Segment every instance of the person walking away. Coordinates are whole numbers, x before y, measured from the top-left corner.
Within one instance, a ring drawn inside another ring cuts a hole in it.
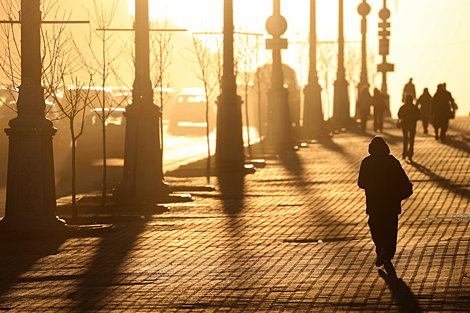
[[[400,107],[398,113],[398,117],[401,121],[402,130],[403,136],[403,158],[404,160],[407,156],[411,162],[414,152],[414,142],[416,131],[416,126],[417,122],[420,118],[420,112],[418,108],[413,104],[413,100],[411,95],[407,95],[405,104]]]
[[[360,168],[358,180],[358,187],[365,189],[366,201],[366,213],[369,217],[368,222],[373,242],[375,243],[377,257],[375,265],[378,267],[384,265],[385,269],[390,276],[396,276],[395,271],[391,262],[394,257],[396,250],[398,226],[398,217],[401,212],[401,201],[411,196],[413,192],[412,185],[398,160],[390,154],[390,150],[384,139],[379,136],[374,137],[369,145],[369,156],[363,159]]]
[[[436,92],[432,99],[431,110],[432,124],[435,130],[435,139],[444,142],[446,138],[446,132],[448,128],[449,120],[453,114],[451,107],[449,96],[443,85],[439,84]]]
[[[358,100],[358,107],[360,111],[361,123],[361,132],[364,134],[366,131],[367,125],[367,121],[369,117],[370,113],[370,107],[374,105],[374,100],[370,94],[368,87],[364,87],[359,95]]]
[[[413,78],[411,77],[408,82],[409,83],[405,84],[402,95],[402,103],[405,103],[407,94],[408,95],[411,95],[414,102],[416,99],[416,89],[414,84],[413,83]]]
[[[374,94],[373,96],[374,100],[373,104],[374,124],[374,130],[375,132],[379,131],[381,134],[383,131],[383,118],[384,112],[386,109],[386,99],[384,95],[376,88],[374,88]]]
[[[427,134],[428,132],[428,128],[431,109],[432,97],[430,93],[429,92],[428,88],[424,88],[422,95],[417,100],[416,104],[420,111],[420,117],[422,122],[424,133]]]
[[[452,95],[450,91],[447,90],[446,83],[444,83],[442,84],[444,89],[448,95],[452,113],[451,115],[451,119],[455,118],[457,109],[458,109],[458,105],[456,104],[455,100]]]

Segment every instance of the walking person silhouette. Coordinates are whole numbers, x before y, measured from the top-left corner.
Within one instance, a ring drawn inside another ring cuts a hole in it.
[[[373,96],[374,100],[373,106],[374,118],[374,131],[377,132],[377,131],[381,133],[383,132],[383,119],[384,111],[387,109],[386,98],[377,88],[374,88]]]
[[[398,160],[390,154],[390,150],[384,139],[379,136],[375,136],[369,145],[369,151],[370,155],[363,159],[360,168],[358,180],[358,187],[365,189],[366,199],[366,212],[369,216],[368,224],[371,232],[372,239],[375,244],[377,257],[376,264],[377,267],[384,265],[386,271],[392,277],[396,277],[395,270],[391,262],[394,257],[396,250],[398,226],[398,215],[401,214],[401,201],[412,195],[412,185]]]
[[[422,95],[419,97],[416,104],[420,111],[420,115],[423,127],[423,130],[426,135],[428,132],[428,128],[430,116],[431,109],[432,97],[430,93],[429,92],[428,88],[424,88]]]
[[[407,156],[411,162],[414,152],[414,142],[416,131],[416,126],[417,122],[420,118],[420,112],[418,108],[413,104],[413,99],[411,95],[407,95],[406,98],[405,104],[400,107],[398,113],[398,118],[402,121],[401,124],[403,136],[403,158],[404,160]]]
[[[432,118],[432,123],[435,130],[435,138],[436,140],[440,139],[443,143],[446,138],[446,134],[448,127],[449,123],[449,119],[453,117],[454,113],[449,94],[446,90],[443,84],[439,84],[436,92],[432,100],[431,112]]]
[[[411,95],[413,99],[413,102],[416,98],[416,90],[415,86],[413,82],[413,78],[411,77],[410,77],[408,82],[405,85],[402,94],[402,103],[405,103],[407,95]]]

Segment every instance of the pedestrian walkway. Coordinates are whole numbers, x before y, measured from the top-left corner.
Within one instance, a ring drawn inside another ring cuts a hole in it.
[[[357,177],[361,160],[367,155],[368,144],[375,135],[369,131],[365,136],[358,131],[343,132],[330,138],[325,138],[293,153],[267,160],[267,166],[246,177],[234,175],[212,180],[218,191],[191,193],[196,201],[171,205],[171,211],[158,215],[146,215],[145,219],[119,223],[113,232],[75,235],[68,239],[30,242],[2,240],[0,248],[0,309],[12,312],[91,312],[95,311],[136,312],[337,312],[341,311],[400,312],[466,312],[470,310],[470,265],[467,261],[470,247],[470,189],[470,117],[462,117],[451,121],[451,126],[446,143],[436,141],[432,134],[424,135],[419,127],[415,143],[414,163],[401,162],[414,185],[414,194],[404,202],[399,222],[398,246],[394,263],[399,280],[392,281],[375,266],[375,250],[368,231],[364,191],[357,187]],[[383,135],[395,157],[401,157],[402,137],[393,120],[388,120]],[[171,185],[202,185],[207,182],[205,177],[165,177]],[[138,208],[130,207],[128,212],[135,212]]]

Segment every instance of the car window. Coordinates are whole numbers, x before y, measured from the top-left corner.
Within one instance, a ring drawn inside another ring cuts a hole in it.
[[[108,125],[114,125],[119,126],[123,124],[124,116],[120,114],[111,114],[106,120],[105,124]]]

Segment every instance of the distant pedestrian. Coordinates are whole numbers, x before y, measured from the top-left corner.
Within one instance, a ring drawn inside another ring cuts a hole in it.
[[[422,95],[419,97],[416,104],[420,111],[420,117],[422,122],[424,133],[427,134],[428,132],[428,128],[431,109],[432,99],[432,97],[428,90],[428,88],[424,88]]]
[[[361,132],[364,134],[366,131],[367,125],[367,121],[369,117],[370,113],[370,109],[372,105],[373,107],[374,101],[373,97],[370,94],[368,87],[364,87],[361,91],[358,98],[358,107],[360,111],[361,123]]]
[[[384,265],[387,272],[390,276],[396,276],[395,271],[391,262],[394,256],[396,251],[398,224],[398,215],[401,214],[401,201],[412,195],[412,185],[398,160],[390,154],[390,150],[387,144],[382,137],[376,136],[371,142],[369,146],[369,151],[370,155],[363,159],[360,168],[358,180],[358,187],[365,189],[366,199],[366,212],[369,216],[368,222],[373,240],[375,244],[377,257],[376,266],[380,266]]]
[[[451,107],[451,101],[448,93],[444,88],[443,84],[439,84],[436,92],[432,100],[431,112],[432,118],[432,123],[435,130],[435,139],[438,140],[439,139],[444,142],[446,138],[446,132],[448,128],[449,119],[453,117],[453,111]]]
[[[374,88],[374,94],[373,96],[374,100],[373,105],[374,111],[373,109],[374,119],[374,131],[377,132],[377,131],[381,133],[383,132],[383,119],[384,111],[387,109],[386,98],[377,88]]]
[[[442,83],[444,89],[447,93],[449,98],[450,106],[452,111],[451,118],[455,118],[456,112],[458,108],[458,106],[455,101],[451,93],[447,88],[446,83]]]
[[[409,83],[405,84],[402,95],[402,103],[405,103],[407,94],[408,95],[411,95],[414,102],[416,99],[416,89],[414,84],[413,83],[413,78],[411,77],[408,82]]]
[[[413,104],[413,100],[411,95],[407,95],[405,104],[400,107],[398,113],[398,117],[401,121],[401,124],[403,136],[403,158],[404,160],[407,156],[411,162],[414,152],[414,142],[416,131],[416,126],[417,122],[420,118],[420,112],[418,108]]]

